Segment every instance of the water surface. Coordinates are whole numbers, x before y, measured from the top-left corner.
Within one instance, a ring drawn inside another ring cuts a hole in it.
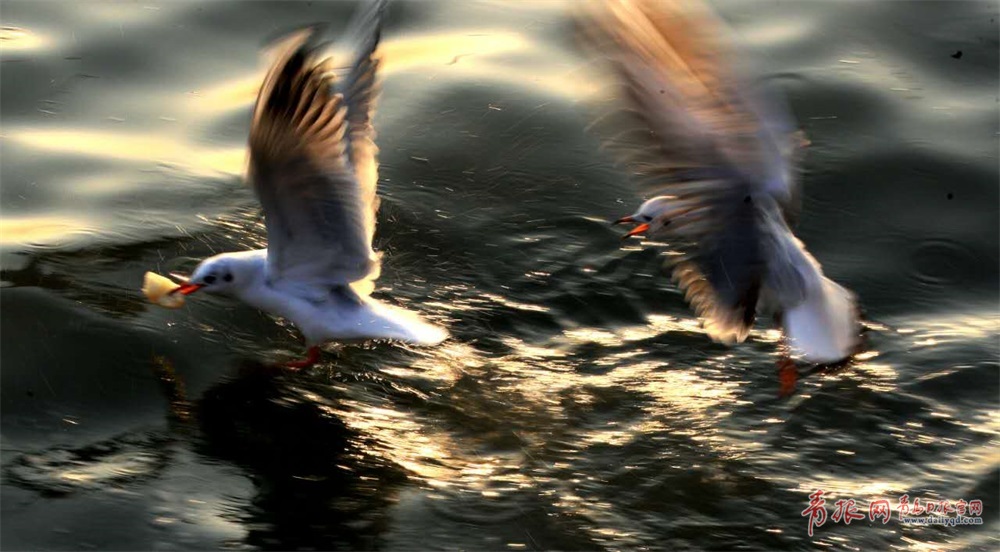
[[[711,344],[659,267],[657,252],[621,241],[608,222],[633,210],[638,200],[625,176],[585,130],[603,85],[575,48],[566,6],[557,3],[393,2],[386,30],[384,91],[377,116],[383,199],[376,242],[387,258],[378,293],[449,327],[454,339],[431,351],[386,344],[333,348],[320,366],[304,374],[277,374],[262,365],[301,353],[295,328],[246,306],[201,296],[177,312],[153,308],[138,293],[144,271],[188,270],[203,256],[265,243],[259,207],[241,180],[250,109],[262,72],[259,47],[284,31],[320,20],[342,29],[354,5],[334,2],[34,2],[4,1],[0,42],[2,336],[2,546],[6,549],[314,548],[321,549],[809,549],[996,549],[1000,502],[998,328],[998,7],[991,2],[716,2],[757,72],[779,81],[810,140],[800,235],[831,277],[859,294],[869,321],[867,350],[850,369],[808,376],[792,399],[777,398],[777,333],[763,325],[743,347]],[[810,539],[801,512],[817,488],[834,500],[915,497],[985,501],[984,526],[924,527],[864,522],[825,525]]]

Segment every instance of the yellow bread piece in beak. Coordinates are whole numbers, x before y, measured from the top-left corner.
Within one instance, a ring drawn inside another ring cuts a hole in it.
[[[360,296],[365,297],[370,296],[374,290],[375,284],[373,280],[360,280],[349,284],[353,291]]]
[[[170,292],[180,287],[177,283],[161,275],[151,272],[146,272],[142,289],[142,291],[149,300],[153,303],[166,308],[179,308],[184,305],[185,299],[183,294]]]

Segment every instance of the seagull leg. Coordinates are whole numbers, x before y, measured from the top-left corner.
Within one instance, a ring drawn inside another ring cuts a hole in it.
[[[794,393],[799,376],[798,370],[790,355],[789,347],[786,341],[787,338],[783,335],[781,340],[780,349],[780,357],[776,365],[778,370],[779,388],[779,397],[783,398],[791,395]]]
[[[300,369],[310,367],[318,362],[320,357],[320,350],[318,346],[313,346],[308,349],[306,358],[301,360],[287,362],[283,364],[284,367],[297,370]]]
[[[794,393],[799,376],[797,367],[794,362],[790,357],[783,355],[777,364],[779,381],[779,397],[787,397]]]
[[[779,388],[779,397],[782,398],[790,396],[794,393],[799,376],[798,370],[790,354],[790,347],[787,340],[787,336],[782,333],[779,345],[780,357],[776,365],[778,370]],[[779,312],[774,313],[773,318],[778,326],[782,326],[783,313]]]

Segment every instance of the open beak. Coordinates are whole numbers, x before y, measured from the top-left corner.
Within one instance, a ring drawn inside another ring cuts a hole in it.
[[[198,284],[184,283],[179,287],[169,292],[171,294],[175,293],[179,293],[183,295],[189,295],[193,293],[199,289],[204,286]]]
[[[636,236],[645,233],[649,229],[650,225],[647,223],[643,223],[638,225],[631,230],[623,236],[623,240],[625,238]]]
[[[640,223],[622,237],[624,239],[642,234],[648,230],[650,226],[648,223]],[[614,222],[613,225],[616,225],[626,223],[635,223],[637,222],[633,216],[626,216]]]
[[[188,295],[200,289],[203,285],[189,283],[190,278],[181,274],[175,273],[170,273],[170,276],[181,283],[179,287],[170,291],[169,294],[179,293],[183,295]]]

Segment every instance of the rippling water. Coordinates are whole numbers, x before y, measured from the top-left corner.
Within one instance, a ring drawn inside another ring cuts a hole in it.
[[[809,139],[801,236],[834,279],[859,293],[869,320],[867,350],[852,368],[807,376],[791,399],[777,399],[776,333],[763,328],[737,349],[710,343],[659,266],[655,252],[622,244],[608,221],[631,211],[637,201],[625,176],[586,131],[590,101],[603,86],[576,51],[565,5],[551,3],[395,2],[386,28],[384,92],[378,115],[383,204],[376,243],[388,256],[379,290],[449,327],[455,339],[432,351],[384,344],[339,347],[307,374],[275,374],[260,364],[302,350],[293,328],[245,306],[204,296],[177,312],[150,307],[138,293],[143,271],[188,270],[203,255],[262,245],[265,235],[255,199],[240,182],[251,103],[262,72],[258,47],[284,30],[323,19],[342,27],[354,6],[328,2],[6,2],[0,14],[2,336],[2,545],[5,549],[316,548],[595,549],[678,548],[996,549],[1000,503],[998,328],[998,135],[998,6],[991,2],[716,2],[761,74],[779,79]],[[984,526],[952,527],[829,521],[810,539],[802,512],[818,488],[834,500],[911,497],[984,500]]]

